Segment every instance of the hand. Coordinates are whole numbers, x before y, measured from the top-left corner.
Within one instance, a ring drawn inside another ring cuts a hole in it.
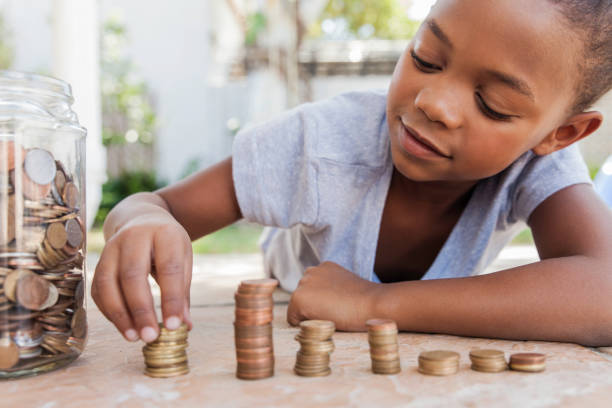
[[[292,325],[297,325],[300,321],[314,319],[329,320],[335,322],[337,329],[343,331],[365,331],[365,321],[373,317],[374,296],[377,291],[379,285],[361,278],[337,264],[330,262],[324,262],[318,266],[307,268],[290,300],[287,315],[288,322]]]
[[[110,237],[102,253],[96,269],[91,288],[92,297],[102,313],[114,324],[127,340],[135,341],[139,338],[149,343],[157,338],[159,330],[153,299],[147,279],[154,263],[154,276],[161,289],[162,313],[165,326],[170,329],[178,328],[183,320],[191,329],[192,324],[189,315],[189,289],[191,280],[192,260],[192,250],[190,238],[185,230],[170,214],[160,209],[160,211],[145,213],[132,219]]]

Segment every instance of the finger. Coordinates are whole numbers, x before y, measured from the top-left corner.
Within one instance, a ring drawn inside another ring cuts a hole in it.
[[[108,320],[112,322],[128,341],[136,341],[139,337],[125,303],[120,289],[117,274],[117,265],[118,251],[114,245],[107,245],[104,250],[97,265],[91,287],[91,296],[99,309]]]
[[[141,238],[133,237],[126,237],[123,241],[120,249],[119,272],[119,277],[120,287],[127,305],[130,314],[141,339],[148,343],[154,341],[158,335],[158,325],[151,290],[147,278],[150,271],[151,247],[150,241]]]
[[[296,326],[300,323],[300,319],[296,305],[296,303],[294,300],[294,296],[292,295],[290,299],[289,304],[287,311],[287,322],[292,326]]]
[[[157,281],[160,287],[162,314],[165,327],[171,330],[177,329],[183,321],[183,317],[185,300],[185,286],[184,282],[185,268],[185,246],[184,237],[173,228],[170,232],[166,229],[162,229],[155,234],[154,241],[154,252],[157,277]]]
[[[183,313],[185,323],[188,325],[189,330],[193,329],[193,324],[190,313],[190,292],[192,275],[193,263],[193,254],[192,250],[191,243],[188,244],[185,266],[185,272],[184,276],[185,282],[185,287],[186,301],[184,305],[184,315]]]

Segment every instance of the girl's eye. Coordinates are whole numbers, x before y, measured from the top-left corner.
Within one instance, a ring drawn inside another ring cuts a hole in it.
[[[477,102],[479,106],[485,115],[495,120],[502,121],[509,121],[512,117],[512,115],[508,115],[500,113],[490,108],[485,102],[480,93],[476,93]]]
[[[424,72],[428,72],[437,71],[441,70],[441,68],[433,64],[427,62],[418,57],[414,51],[415,50],[411,50],[411,55],[417,68]]]

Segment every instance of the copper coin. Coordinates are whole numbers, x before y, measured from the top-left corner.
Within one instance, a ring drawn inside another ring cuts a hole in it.
[[[54,182],[55,187],[57,192],[63,192],[66,182],[66,176],[63,170],[59,168],[56,170],[56,174]],[[57,167],[57,163],[56,161],[56,165]]]
[[[66,182],[62,194],[63,202],[69,207],[75,209],[80,207],[80,194],[79,190],[76,185],[72,182]]]
[[[7,275],[4,283],[5,295],[11,302],[16,302],[16,291],[17,283],[22,277],[33,273],[28,270],[22,269],[16,269]]]
[[[15,169],[16,165],[21,165],[25,158],[25,150],[21,145],[17,144],[13,141],[0,141],[0,174],[4,173],[5,174],[10,171]]]
[[[0,245],[8,245],[15,237],[15,201],[14,194],[6,196],[0,196]]]
[[[51,189],[51,184],[38,184],[31,180],[24,171],[22,174],[22,195],[26,198],[33,201],[38,201],[43,199],[50,193]],[[15,172],[12,173],[13,185],[15,185]]]
[[[29,310],[42,310],[42,307],[49,297],[50,283],[42,278],[34,274],[29,274],[22,277],[18,280],[16,287],[16,294],[15,294],[17,302]]]
[[[19,360],[19,350],[17,346],[10,338],[11,337],[4,337],[0,338],[0,369],[8,369],[14,366]]]
[[[83,229],[79,223],[76,219],[72,219],[67,221],[65,227],[67,234],[67,241],[69,245],[74,248],[80,248],[83,242],[84,236]]]
[[[373,332],[397,332],[397,326],[394,320],[386,319],[371,319],[366,321],[366,325],[368,329],[368,331]]]
[[[53,223],[48,226],[46,232],[46,238],[50,245],[55,249],[59,250],[63,248],[66,244],[68,239],[68,234],[65,226],[61,223]]]

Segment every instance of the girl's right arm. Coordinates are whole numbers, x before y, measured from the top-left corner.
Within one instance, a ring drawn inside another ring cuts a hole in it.
[[[188,178],[154,193],[141,193],[128,197],[117,205],[109,214],[104,224],[105,247],[101,254],[92,284],[91,295],[102,312],[128,340],[134,341],[140,338],[147,342],[153,341],[158,335],[158,326],[151,292],[147,278],[152,272],[160,287],[163,319],[165,326],[171,329],[178,327],[183,320],[191,326],[189,315],[189,289],[191,280],[192,258],[191,241],[233,223],[242,217],[235,193],[232,175],[232,160],[229,158]]]

